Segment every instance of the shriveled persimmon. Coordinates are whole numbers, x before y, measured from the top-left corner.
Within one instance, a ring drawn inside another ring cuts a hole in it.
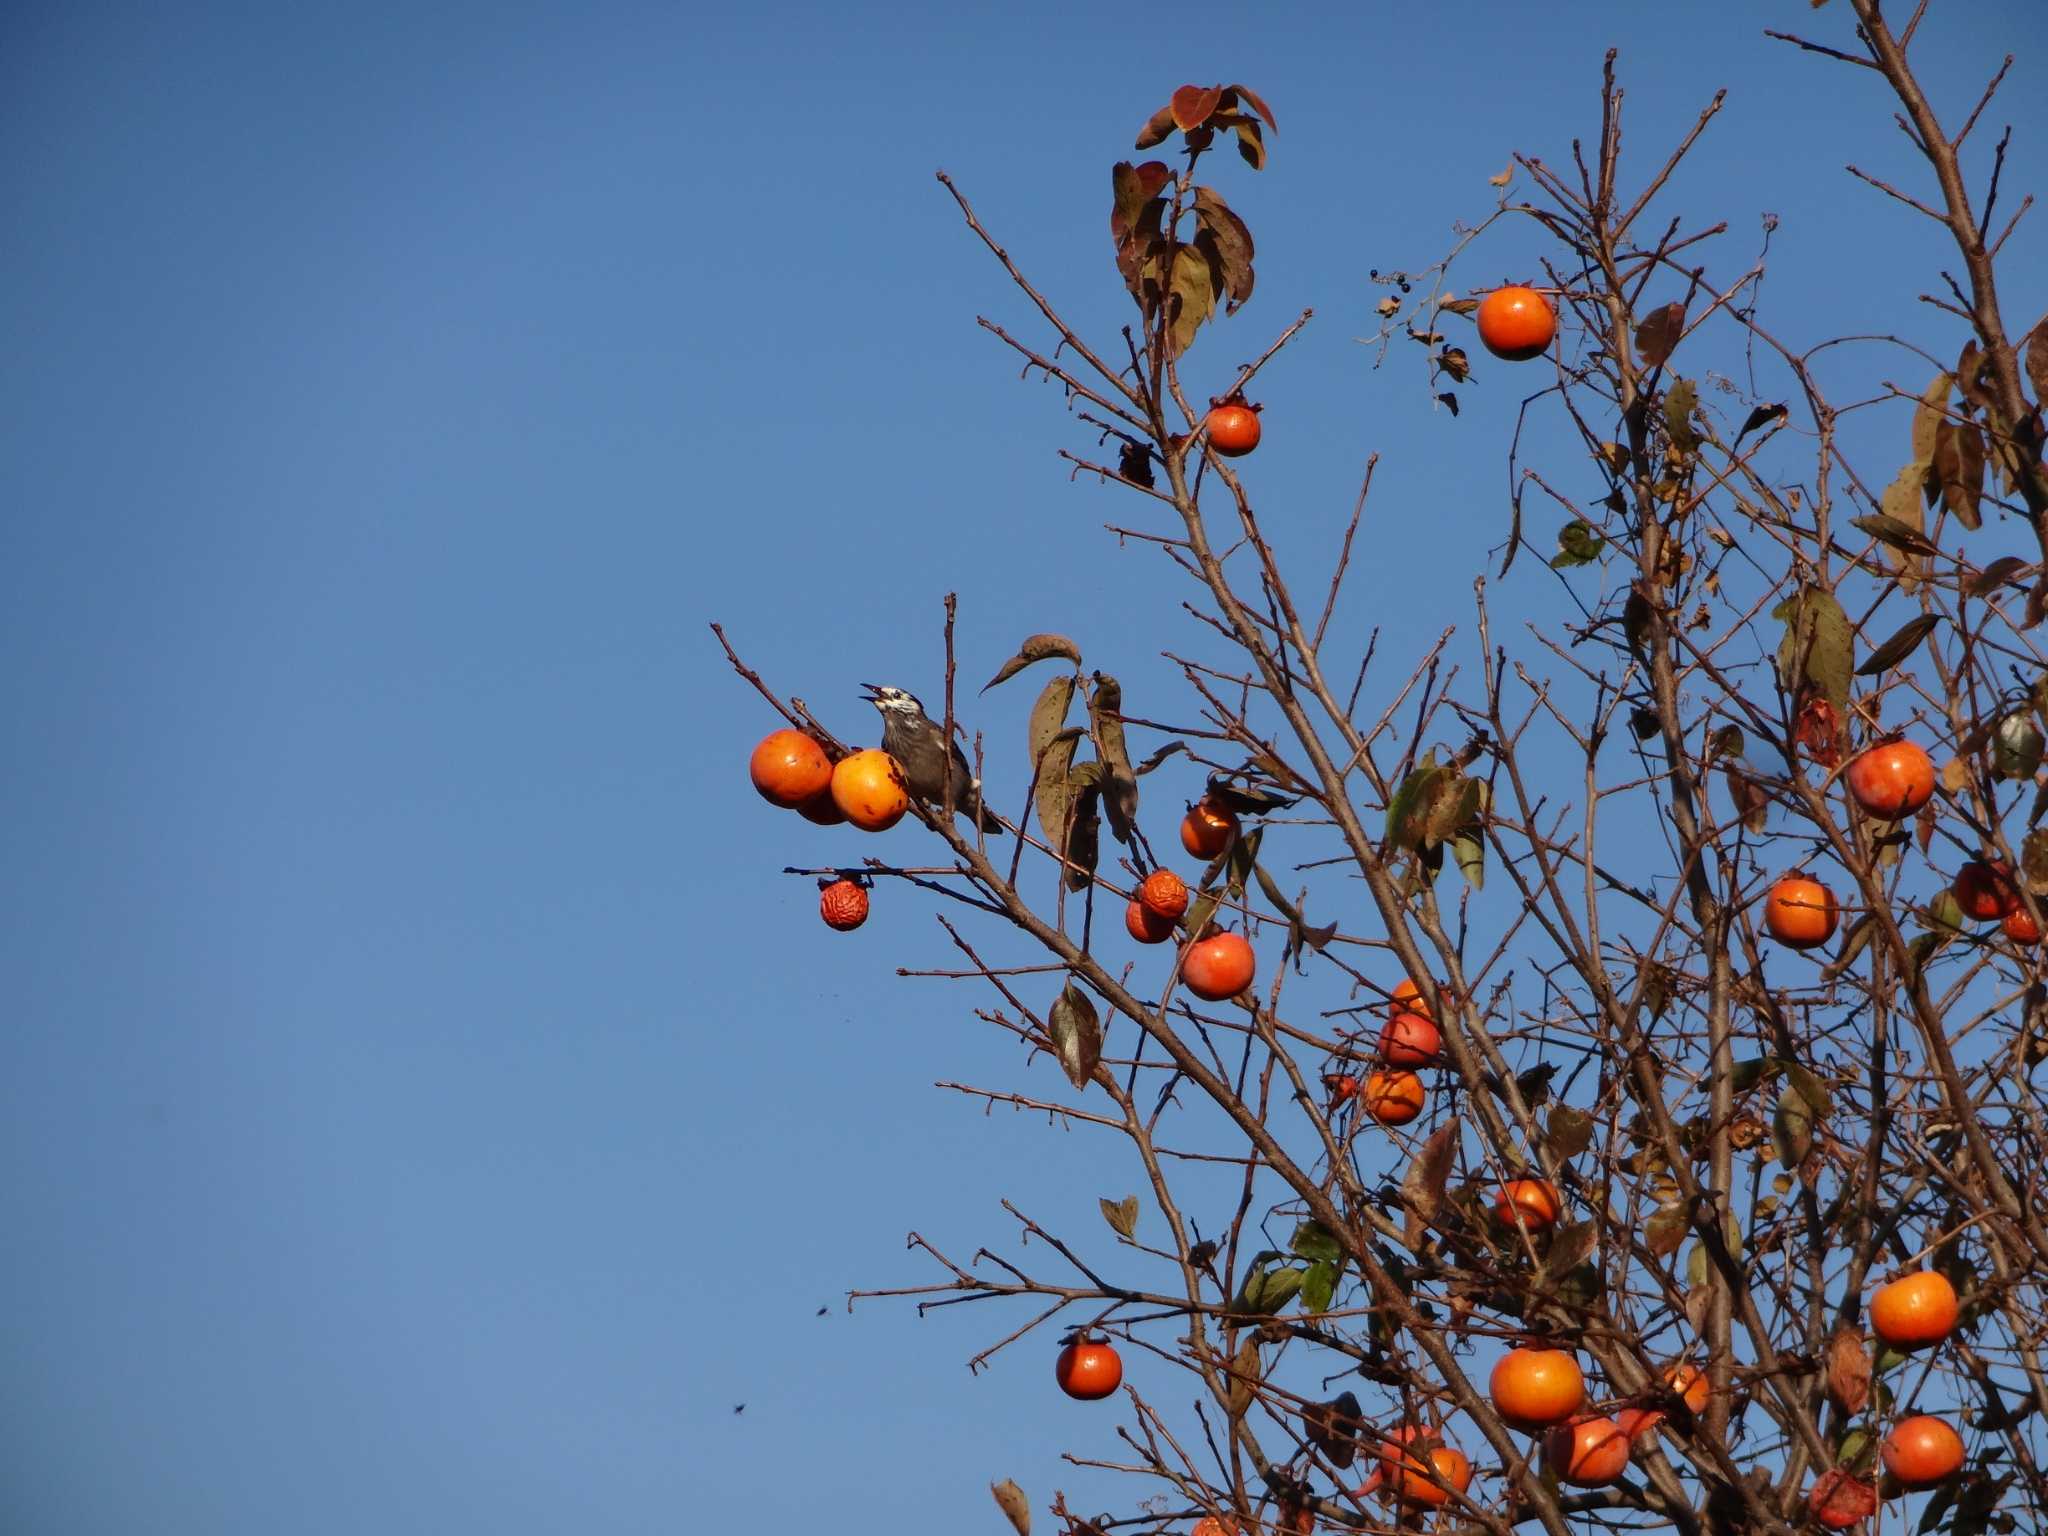
[[[829,788],[834,769],[822,746],[808,734],[789,727],[770,732],[753,750],[749,764],[750,781],[765,800],[783,809],[797,808]]]
[[[1182,977],[1191,992],[1208,1001],[1220,1001],[1236,996],[1249,986],[1255,976],[1256,958],[1251,945],[1242,935],[1226,932],[1196,942],[1188,948],[1182,962]]]
[[[1766,897],[1764,918],[1767,931],[1779,942],[1791,948],[1805,950],[1825,944],[1834,934],[1839,922],[1839,907],[1831,890],[1819,881],[1798,871],[1778,879]]]
[[[1206,799],[1189,807],[1181,825],[1180,834],[1183,847],[1192,857],[1208,860],[1222,854],[1241,829],[1239,819],[1229,808]]]
[[[908,810],[909,798],[899,766],[888,753],[876,747],[853,752],[833,767],[830,790],[835,803],[853,825],[865,831],[878,832],[894,826]]]
[[[1493,1212],[1505,1224],[1513,1226],[1518,1219],[1533,1233],[1552,1227],[1562,1213],[1562,1201],[1556,1186],[1544,1179],[1524,1178],[1505,1181],[1497,1191]]]
[[[1930,1415],[1916,1415],[1901,1420],[1884,1436],[1880,1449],[1884,1467],[1907,1490],[1929,1489],[1951,1478],[1961,1467],[1966,1455],[1964,1443],[1955,1428],[1946,1420]]]
[[[1901,1350],[1912,1350],[1939,1343],[1952,1333],[1959,1317],[1959,1301],[1949,1278],[1937,1271],[1925,1270],[1912,1273],[1879,1287],[1872,1296],[1869,1308],[1871,1327],[1883,1343]]]
[[[1426,1089],[1416,1073],[1405,1071],[1375,1071],[1368,1076],[1361,1091],[1361,1101],[1372,1118],[1384,1125],[1402,1125],[1411,1122],[1421,1114],[1426,1102]]]
[[[1873,744],[1851,762],[1843,773],[1850,795],[1867,814],[1886,820],[1899,820],[1920,810],[1933,796],[1936,781],[1935,770],[1930,754],[1911,741],[1899,739]]]
[[[1972,860],[1963,865],[1952,882],[1951,891],[1966,917],[1979,921],[1996,921],[2004,918],[2022,905],[2008,866],[1984,860]]]
[[[837,931],[848,931],[859,928],[869,916],[870,902],[868,891],[855,880],[841,878],[824,887],[820,896],[820,910],[823,921]]]
[[[1525,361],[1541,355],[1553,341],[1558,326],[1555,312],[1544,296],[1526,285],[1508,285],[1489,292],[1481,301],[1475,318],[1481,342],[1496,356],[1508,361]]]
[[[1400,1068],[1424,1067],[1434,1064],[1441,1054],[1442,1034],[1428,1016],[1421,1013],[1403,1012],[1395,1015],[1382,1030],[1379,1040],[1380,1058],[1390,1066]]]
[[[1558,1349],[1524,1346],[1510,1350],[1495,1366],[1490,1378],[1490,1395],[1496,1411],[1512,1426],[1531,1432],[1545,1430],[1576,1415],[1584,1404],[1584,1377],[1573,1355]]]
[[[2002,930],[2007,938],[2016,944],[2031,945],[2039,943],[2042,937],[2041,927],[2022,904],[2006,915],[2001,924]]]
[[[1137,894],[1138,900],[1155,916],[1170,923],[1178,921],[1186,912],[1189,900],[1188,888],[1179,875],[1168,869],[1160,868],[1151,872],[1142,883]]]
[[[1612,1483],[1629,1465],[1632,1438],[1612,1418],[1596,1417],[1554,1425],[1544,1439],[1545,1460],[1560,1481],[1579,1487],[1595,1487]]]
[[[1131,937],[1143,944],[1157,944],[1173,936],[1175,925],[1173,920],[1160,917],[1138,899],[1133,898],[1128,904],[1125,919],[1126,928]]]
[[[1220,456],[1239,457],[1250,453],[1258,446],[1262,433],[1258,409],[1239,401],[1227,401],[1212,408],[1206,418],[1209,444]]]
[[[1808,1492],[1808,1510],[1815,1523],[1829,1530],[1847,1530],[1877,1512],[1878,1502],[1875,1485],[1845,1468],[1835,1467],[1822,1472]]]
[[[1091,1401],[1106,1398],[1116,1391],[1122,1380],[1122,1365],[1118,1353],[1108,1341],[1083,1338],[1072,1340],[1063,1348],[1056,1362],[1056,1379],[1062,1391],[1072,1398]]]

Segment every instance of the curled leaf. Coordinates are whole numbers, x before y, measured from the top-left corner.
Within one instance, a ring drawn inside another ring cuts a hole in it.
[[[1137,1195],[1132,1195],[1114,1203],[1106,1198],[1099,1198],[1098,1203],[1105,1220],[1122,1238],[1129,1239],[1133,1237],[1140,1212],[1139,1201]]]
[[[996,1502],[1019,1536],[1031,1536],[1031,1513],[1028,1498],[1013,1480],[1005,1480],[991,1484],[991,1491]]]
[[[1089,699],[1090,729],[1102,769],[1102,802],[1117,842],[1129,845],[1140,792],[1128,755],[1121,713],[1121,689],[1115,677],[1096,671]]]
[[[1872,1374],[1872,1364],[1861,1329],[1844,1323],[1836,1329],[1829,1342],[1826,1371],[1826,1389],[1829,1397],[1844,1415],[1854,1415],[1860,1412],[1869,1399]]]
[[[1004,663],[981,691],[985,692],[1015,675],[1026,667],[1040,660],[1062,658],[1079,665],[1081,653],[1077,645],[1066,636],[1052,633],[1039,633],[1027,637],[1020,645],[1016,654]]]
[[[1635,336],[1636,350],[1644,366],[1655,368],[1668,360],[1683,334],[1685,311],[1683,303],[1671,302],[1654,311],[1638,326]]]
[[[1048,1013],[1048,1032],[1063,1069],[1075,1089],[1085,1089],[1099,1063],[1102,1050],[1102,1032],[1096,1008],[1086,994],[1069,981]]]
[[[1905,661],[1927,636],[1940,625],[1940,615],[1923,613],[1909,620],[1872,652],[1856,670],[1857,676],[1875,676]]]
[[[1199,127],[1219,108],[1222,92],[1221,86],[1200,87],[1185,84],[1174,92],[1169,107],[1174,125],[1185,132]]]
[[[1432,1132],[1403,1175],[1401,1191],[1405,1213],[1403,1239],[1410,1249],[1419,1251],[1426,1239],[1428,1228],[1442,1209],[1447,1178],[1456,1152],[1458,1131],[1456,1122],[1448,1121]]]

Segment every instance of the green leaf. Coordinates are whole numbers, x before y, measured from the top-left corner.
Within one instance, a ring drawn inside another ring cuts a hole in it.
[[[1778,653],[1778,673],[1787,692],[1797,697],[1809,683],[1842,715],[1847,712],[1853,655],[1853,635],[1846,615],[1832,592],[1807,584],[1775,607],[1772,616],[1784,621],[1785,631]]]
[[[1928,905],[1924,915],[1927,922],[1933,927],[1950,933],[1962,931],[1967,923],[1960,903],[1950,890],[1944,889]]]
[[[1779,1098],[1774,1114],[1772,1127],[1773,1141],[1781,1165],[1789,1170],[1796,1170],[1812,1150],[1812,1117],[1800,1095],[1789,1087]]]
[[[1856,670],[1856,676],[1875,676],[1903,662],[1942,621],[1938,614],[1923,614],[1915,617],[1902,626],[1876,649]]]
[[[1826,1117],[1832,1110],[1831,1095],[1825,1084],[1808,1068],[1796,1061],[1786,1060],[1784,1066],[1788,1082],[1816,1117]]]
[[[1332,1305],[1341,1273],[1341,1265],[1328,1260],[1320,1260],[1309,1266],[1301,1286],[1301,1303],[1304,1311],[1313,1314],[1326,1313]]]
[[[1605,539],[1593,526],[1582,519],[1574,519],[1563,526],[1558,535],[1558,552],[1549,563],[1553,569],[1567,569],[1590,563],[1597,559],[1605,545]]]
[[[1686,1282],[1689,1289],[1698,1290],[1706,1285],[1709,1272],[1709,1259],[1703,1244],[1695,1242],[1688,1253],[1686,1263]]]
[[[1063,1069],[1075,1088],[1084,1090],[1091,1079],[1101,1056],[1102,1036],[1099,1018],[1093,1002],[1070,981],[1048,1012],[1048,1032]]]
[[[1272,1315],[1288,1304],[1300,1292],[1307,1272],[1303,1267],[1290,1266],[1276,1269],[1255,1269],[1247,1277],[1238,1297],[1232,1304],[1231,1311],[1255,1315]]]
[[[1105,1220],[1120,1236],[1129,1239],[1133,1238],[1140,1211],[1139,1198],[1133,1194],[1115,1203],[1106,1198],[1100,1198],[1098,1203]]]
[[[1312,1260],[1340,1260],[1344,1252],[1336,1237],[1317,1221],[1305,1220],[1297,1225],[1290,1242],[1290,1251],[1296,1256]]]
[[[1451,838],[1452,853],[1462,875],[1475,892],[1483,890],[1485,875],[1485,842],[1483,817],[1490,807],[1490,791],[1484,780],[1468,779],[1475,801],[1475,816],[1455,830]]]
[[[2032,780],[2043,759],[2044,738],[2029,712],[2022,710],[2007,715],[1999,724],[1992,741],[1992,766],[1999,776],[2009,780]]]
[[[1734,1092],[1738,1094],[1745,1093],[1777,1071],[1778,1064],[1775,1058],[1750,1058],[1735,1063],[1731,1073],[1731,1082]]]

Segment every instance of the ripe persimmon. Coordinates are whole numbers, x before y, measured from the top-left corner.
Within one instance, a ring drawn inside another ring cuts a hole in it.
[[[824,923],[837,931],[849,931],[860,927],[869,915],[870,901],[867,890],[856,881],[842,878],[824,887],[820,899],[820,910]]]
[[[1951,891],[1966,916],[1977,921],[1994,921],[2003,919],[2022,905],[2008,867],[1983,860],[1972,860],[1962,865],[1952,884]]]
[[[1440,1434],[1415,1425],[1403,1425],[1389,1432],[1379,1454],[1382,1491],[1398,1503],[1417,1508],[1439,1507],[1448,1501],[1453,1490],[1462,1495],[1471,1484],[1472,1466],[1465,1454],[1442,1441]]]
[[[1612,1418],[1596,1417],[1555,1425],[1544,1438],[1545,1460],[1560,1481],[1579,1487],[1595,1487],[1612,1483],[1628,1466],[1632,1439]]]
[[[1928,752],[1914,743],[1901,739],[1882,742],[1870,747],[1849,763],[1843,775],[1850,793],[1865,813],[1887,820],[1899,820],[1916,812],[1931,800],[1935,787],[1935,769]]]
[[[1525,361],[1540,355],[1548,348],[1556,333],[1558,319],[1549,302],[1534,289],[1521,285],[1507,285],[1487,294],[1478,307],[1476,321],[1481,342],[1496,356],[1509,361]]]
[[[864,831],[879,832],[894,826],[908,810],[909,798],[899,766],[888,753],[876,747],[854,751],[833,768],[830,791],[837,806],[854,826]]]
[[[1411,1071],[1375,1071],[1368,1076],[1362,1090],[1362,1101],[1368,1113],[1379,1123],[1392,1126],[1407,1124],[1420,1115],[1426,1102],[1426,1091],[1420,1078]]]
[[[1230,401],[1213,407],[1207,415],[1208,443],[1221,456],[1236,457],[1248,454],[1258,446],[1262,432],[1258,409],[1239,401]]]
[[[1360,1081],[1352,1074],[1326,1074],[1323,1079],[1324,1085],[1331,1098],[1333,1105],[1345,1102],[1357,1096],[1360,1090]]]
[[[1571,1354],[1557,1349],[1523,1346],[1510,1350],[1494,1368],[1490,1378],[1490,1395],[1497,1413],[1512,1426],[1531,1432],[1545,1430],[1574,1416],[1584,1404],[1584,1378],[1580,1368]]]
[[[844,824],[849,819],[833,798],[828,778],[826,788],[797,805],[795,809],[800,816],[813,823],[827,826]]]
[[[1632,1445],[1650,1435],[1666,1420],[1667,1415],[1660,1410],[1633,1406],[1619,1409],[1613,1416],[1616,1426]]]
[[[1180,836],[1184,849],[1193,857],[1206,860],[1215,858],[1225,850],[1239,831],[1239,817],[1228,808],[1205,799],[1189,807],[1181,825]]]
[[[1191,1529],[1190,1536],[1237,1536],[1237,1528],[1234,1523],[1219,1519],[1213,1516],[1203,1516]]]
[[[1392,991],[1389,1009],[1390,1018],[1411,1012],[1433,1021],[1433,1011],[1417,985],[1412,979],[1404,977]]]
[[[1679,1396],[1689,1409],[1696,1414],[1704,1412],[1710,1396],[1710,1383],[1705,1373],[1691,1361],[1681,1361],[1666,1367],[1661,1376],[1662,1386]],[[1614,1416],[1617,1424],[1632,1441],[1643,1437],[1665,1421],[1669,1415],[1661,1408],[1633,1406],[1619,1410]]]
[[[1133,899],[1128,903],[1125,920],[1127,931],[1138,942],[1146,944],[1161,943],[1172,936],[1175,925],[1171,919],[1162,918],[1146,907],[1141,900]]]
[[[1946,1420],[1930,1415],[1915,1415],[1899,1421],[1885,1436],[1880,1446],[1884,1468],[1908,1491],[1934,1487],[1958,1472],[1966,1456],[1962,1438]]]
[[[1552,1227],[1562,1213],[1562,1202],[1558,1190],[1548,1180],[1532,1178],[1508,1180],[1498,1190],[1494,1204],[1494,1214],[1506,1225],[1513,1226],[1518,1218],[1533,1233]]]
[[[1839,923],[1839,907],[1832,892],[1823,883],[1796,871],[1779,879],[1770,889],[1765,902],[1765,927],[1772,937],[1788,947],[1803,950],[1825,944],[1833,935]]]
[[[1171,870],[1160,868],[1149,874],[1141,885],[1137,894],[1138,899],[1153,915],[1170,923],[1177,922],[1186,912],[1189,899],[1188,888],[1181,878]]]
[[[1256,961],[1252,945],[1240,934],[1225,932],[1194,943],[1187,950],[1182,962],[1182,976],[1190,991],[1207,1001],[1220,1001],[1236,996],[1249,986],[1255,975]]]
[[[1100,1400],[1114,1393],[1122,1381],[1121,1357],[1107,1340],[1093,1340],[1084,1336],[1073,1340],[1064,1347],[1056,1361],[1056,1378],[1062,1391],[1079,1400]]]
[[[2001,926],[2005,936],[2016,944],[2031,945],[2041,942],[2042,932],[2037,922],[2022,904],[2004,917]]]
[[[1441,1054],[1442,1034],[1428,1016],[1420,1013],[1404,1012],[1395,1015],[1382,1030],[1379,1040],[1380,1057],[1390,1066],[1402,1068],[1424,1067],[1434,1064]]]
[[[753,750],[749,764],[750,780],[765,800],[784,809],[797,808],[829,787],[833,776],[833,766],[820,744],[808,734],[792,728],[784,728],[771,732]]]
[[[1872,1329],[1883,1343],[1899,1350],[1910,1350],[1942,1342],[1955,1328],[1959,1313],[1958,1297],[1949,1279],[1938,1271],[1926,1270],[1912,1273],[1879,1287],[1871,1299],[1869,1310]]]

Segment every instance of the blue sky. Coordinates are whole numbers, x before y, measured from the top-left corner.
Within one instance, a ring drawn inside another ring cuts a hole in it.
[[[1160,651],[1201,646],[1157,557],[1100,532],[1138,508],[1069,479],[1054,450],[1093,442],[973,321],[1030,318],[931,177],[946,167],[1021,263],[1097,337],[1125,319],[1107,237],[1108,167],[1177,83],[1243,79],[1280,114],[1269,172],[1217,171],[1260,239],[1258,296],[1199,345],[1193,383],[1206,393],[1305,306],[1317,321],[1263,382],[1267,439],[1251,471],[1271,529],[1309,561],[1333,548],[1367,452],[1385,455],[1346,624],[1411,654],[1467,607],[1471,566],[1500,537],[1515,382],[1483,360],[1459,421],[1430,411],[1411,356],[1372,371],[1369,270],[1428,262],[1517,148],[1560,162],[1595,129],[1600,51],[1621,47],[1634,154],[1667,145],[1723,83],[1730,105],[1670,197],[1673,212],[1729,219],[1731,269],[1779,214],[1765,304],[1798,335],[1902,327],[1945,356],[1961,339],[1913,301],[1943,253],[1932,232],[1840,172],[1845,160],[1918,181],[1875,81],[1764,41],[1766,24],[1842,39],[1846,5],[1522,6],[1179,6],[1142,29],[1096,7],[11,6],[0,23],[0,412],[0,702],[10,723],[0,913],[0,1208],[13,1256],[0,1275],[0,1523],[33,1532],[643,1532],[822,1519],[854,1533],[988,1521],[991,1477],[1102,1508],[1124,1490],[1056,1461],[1062,1449],[1113,1455],[1112,1411],[1067,1405],[1036,1336],[970,1378],[962,1363],[1021,1317],[838,1304],[847,1288],[930,1279],[902,1242],[913,1227],[955,1253],[1014,1239],[998,1197],[1095,1242],[1095,1197],[1136,1187],[1108,1145],[977,1111],[932,1081],[1023,1082],[1015,1052],[968,1014],[983,999],[893,974],[947,954],[927,906],[895,891],[857,937],[829,935],[783,865],[849,858],[847,839],[768,811],[744,785],[744,753],[774,721],[725,668],[705,625],[720,618],[752,663],[852,736],[873,731],[855,686],[871,677],[937,696],[941,594],[960,592],[963,675],[979,681],[1026,631],[1064,629],[1143,706],[1176,707]],[[2035,0],[1980,1],[1936,15],[1920,62],[1951,121],[2008,49],[2035,80],[2048,30]],[[2018,124],[2011,187],[2041,189],[2048,97],[2016,86],[1991,116]],[[1533,271],[1534,232],[1507,225],[1460,267],[1468,285]],[[2048,303],[2039,217],[2009,250],[2017,326]],[[992,741],[1020,731],[1028,682],[975,705]],[[1500,601],[1553,601],[1530,561]],[[856,850],[916,856],[908,829]]]

